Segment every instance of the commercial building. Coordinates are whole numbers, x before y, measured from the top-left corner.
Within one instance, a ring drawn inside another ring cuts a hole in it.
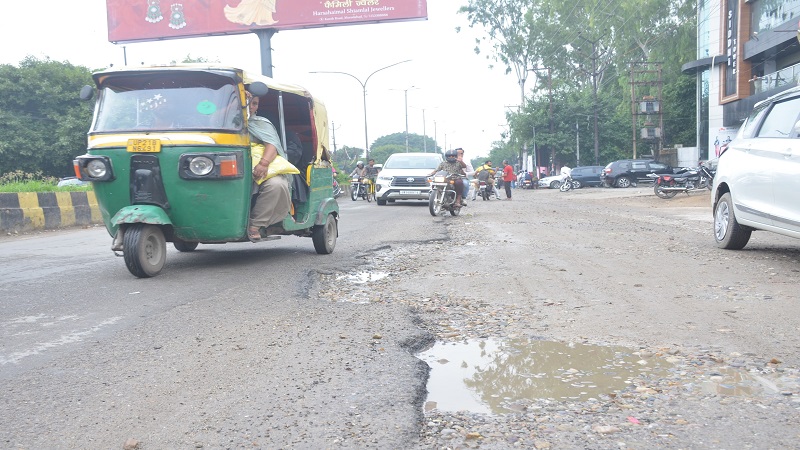
[[[714,159],[725,144],[733,139],[741,124],[757,102],[797,85],[800,78],[800,45],[798,31],[800,16],[800,0],[697,0],[697,60],[685,64],[682,69],[685,74],[697,74],[697,118],[698,122],[697,141],[701,158]]]

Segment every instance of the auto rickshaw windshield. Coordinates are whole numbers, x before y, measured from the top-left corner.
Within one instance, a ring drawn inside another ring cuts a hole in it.
[[[157,130],[206,130],[240,132],[244,124],[243,110],[237,86],[232,78],[201,72],[184,72],[167,77],[158,75],[142,76],[112,76],[103,80],[98,101],[97,114],[92,128],[92,132],[111,132]]]

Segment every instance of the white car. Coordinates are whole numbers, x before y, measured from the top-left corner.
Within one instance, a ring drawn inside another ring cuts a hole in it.
[[[396,153],[389,156],[378,175],[376,179],[376,204],[381,205],[398,200],[428,201],[430,187],[427,177],[443,160],[440,153]]]
[[[717,245],[725,249],[742,249],[748,242],[753,230],[765,230],[800,239],[800,87],[795,87],[756,104],[752,112],[740,129],[738,134],[719,158],[712,191],[712,205],[714,217],[714,234]]]
[[[566,175],[556,175],[554,176],[550,176],[542,178],[538,180],[538,186],[541,187],[555,189],[559,189]]]

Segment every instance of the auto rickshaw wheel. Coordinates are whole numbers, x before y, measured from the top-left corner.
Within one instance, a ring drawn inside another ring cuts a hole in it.
[[[197,242],[189,242],[181,240],[177,238],[174,238],[173,243],[175,249],[181,252],[189,252],[194,251],[197,247],[199,243]]]
[[[139,278],[148,278],[159,274],[165,263],[166,257],[166,240],[162,231],[158,226],[146,224],[131,224],[125,231],[123,241],[123,253],[126,266],[133,275]]]
[[[333,214],[328,214],[326,221],[324,225],[319,225],[314,227],[312,238],[315,250],[319,254],[331,254],[334,250],[338,233],[338,229],[337,222]]]

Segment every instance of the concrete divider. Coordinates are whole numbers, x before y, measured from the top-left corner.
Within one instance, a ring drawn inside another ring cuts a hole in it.
[[[0,193],[0,232],[23,232],[102,223],[102,218],[94,191],[81,191],[78,192]]]

